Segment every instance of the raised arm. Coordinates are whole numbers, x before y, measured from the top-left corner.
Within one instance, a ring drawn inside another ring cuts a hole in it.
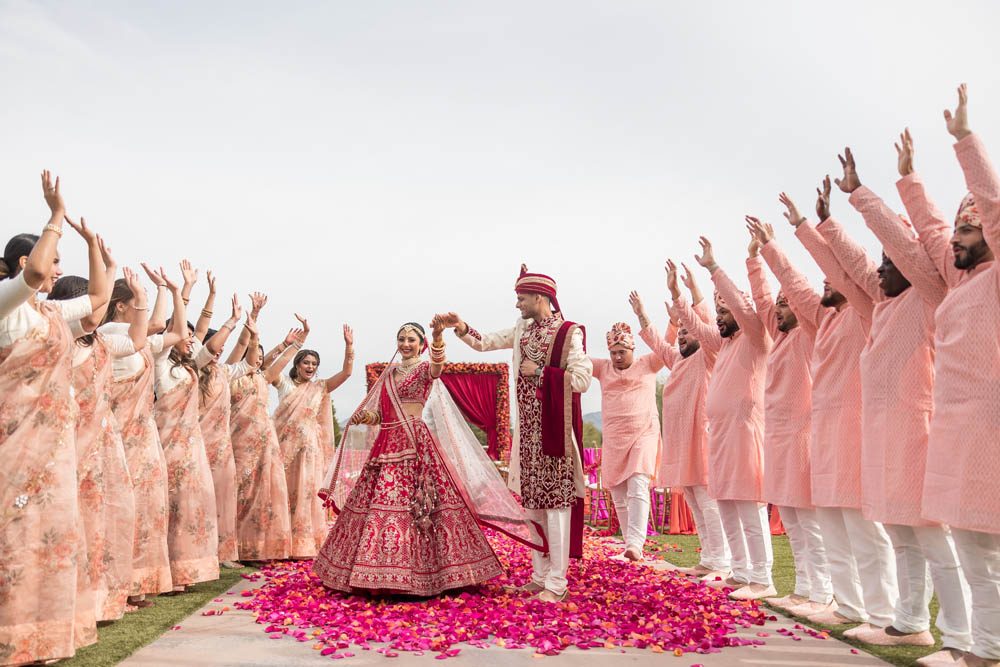
[[[203,308],[195,325],[195,330],[194,335],[199,341],[203,341],[210,327],[212,313],[216,296],[216,280],[210,269],[206,273],[206,279],[208,283],[209,289],[204,308]]]
[[[692,337],[699,341],[704,348],[715,354],[721,349],[722,338],[717,326],[701,318],[683,296],[677,295],[674,299],[674,308],[681,323]],[[690,270],[686,265],[682,264],[685,274],[682,279],[694,298],[695,290],[700,296],[700,290],[697,290],[696,282]]]
[[[187,259],[183,259],[180,264],[183,281],[182,290],[181,292],[185,305],[189,304],[190,295],[193,288],[197,281],[199,270],[191,265]]]
[[[123,270],[124,279],[134,296],[128,334],[136,351],[146,348],[148,323],[147,319],[148,307],[147,293],[138,274],[125,266]]]
[[[512,349],[515,343],[514,338],[514,327],[486,334],[482,334],[469,326],[454,311],[435,315],[444,323],[446,328],[454,328],[455,333],[461,340],[474,349],[480,351],[487,351],[503,349]]]
[[[665,337],[661,337],[655,326],[651,324],[641,299],[636,291],[631,291],[629,299],[630,304],[638,319],[639,325],[639,335],[646,343],[660,361],[660,367],[664,365],[672,369],[680,355],[676,348],[667,341]],[[668,285],[672,281],[675,288],[677,279],[675,269],[672,279],[668,269]],[[676,337],[676,327],[671,326]],[[595,364],[595,376],[598,369]]]
[[[870,259],[862,246],[854,241],[839,222],[835,220],[827,220],[820,225],[819,230],[827,242],[838,261],[855,283],[876,303],[885,298],[879,283],[877,264]],[[849,195],[862,186],[856,168],[852,151],[848,146],[842,155],[837,154],[843,170],[843,178],[834,180],[841,191]]]
[[[1000,179],[981,140],[969,129],[967,113],[967,97],[966,84],[959,86],[959,103],[954,114],[946,109],[945,114],[948,130],[956,139],[955,151],[964,173],[967,185],[982,216],[982,233],[988,247],[995,253],[1000,253]]]
[[[94,311],[98,310],[107,304],[110,294],[107,284],[107,276],[99,238],[86,224],[85,219],[81,217],[79,223],[73,222],[68,216],[64,216],[65,221],[78,232],[88,245],[89,278],[88,287],[88,294]],[[92,331],[97,326],[95,325],[85,331]]]
[[[308,335],[304,330],[295,328],[290,330],[283,343],[284,347],[277,347],[267,354],[262,365],[266,381],[270,384],[274,384],[279,378],[282,371],[293,358],[297,352],[303,345]]]
[[[234,293],[232,300],[232,311],[231,316],[208,341],[205,345],[211,355],[216,358],[220,355],[229,336],[235,329],[242,316],[242,309],[239,304],[237,295]]]
[[[163,334],[163,350],[167,350],[188,336],[186,313],[184,298],[180,289],[177,285],[169,280],[169,278],[163,275],[168,289],[171,293],[173,298],[173,311],[170,329]]]
[[[117,264],[111,254],[110,249],[105,243],[103,239],[98,235],[97,240],[103,263],[105,268],[105,277],[107,292],[107,300],[104,305],[94,311],[89,315],[81,318],[80,323],[83,330],[87,332],[93,332],[104,320],[114,286],[115,278],[117,271]]]
[[[432,332],[432,340],[430,346],[430,366],[429,373],[431,377],[435,379],[441,376],[446,362],[446,345],[443,339],[443,332],[446,327],[443,320],[436,315],[432,320],[431,324]]]
[[[147,330],[147,334],[154,334],[162,332],[166,328],[167,296],[170,292],[167,288],[167,283],[164,278],[165,272],[161,266],[158,272],[153,270],[145,263],[141,263],[142,267],[151,281],[153,282],[157,289],[156,297],[152,311],[149,316]]]
[[[700,237],[699,241],[702,249],[702,254],[695,256],[696,261],[708,270],[727,308],[729,308],[741,330],[759,345],[768,346],[768,334],[762,322],[749,299],[736,286],[715,261],[711,242],[705,237]]]
[[[62,228],[66,209],[60,193],[60,182],[58,176],[53,183],[50,171],[44,170],[41,175],[44,198],[50,209],[50,218],[28,256],[23,270],[25,283],[31,288],[37,290],[51,270],[52,265],[56,260],[58,242],[62,235]],[[10,266],[6,268],[11,276],[19,270],[17,266]]]
[[[351,375],[353,370],[354,354],[353,344],[354,340],[353,336],[353,332],[350,326],[343,324],[343,332],[345,345],[345,349],[343,365],[341,371],[325,380],[326,391],[331,392],[345,382]]]
[[[241,331],[237,343],[232,350],[226,361],[227,364],[232,364],[244,358],[244,354],[248,348],[252,334],[249,327],[245,326]],[[267,296],[259,292],[248,295],[251,302],[251,311],[247,317],[254,321],[255,328],[261,311],[267,300]]]
[[[921,178],[914,170],[914,147],[911,133],[906,129],[895,146],[898,156],[897,166],[901,179],[895,184],[912,223],[919,236],[919,242],[939,274],[949,286],[957,284],[963,272],[954,266],[954,255],[950,241],[953,232],[952,227],[941,210],[933,201],[928,194]]]
[[[854,182],[856,186],[850,193],[850,202],[863,217],[867,225],[881,242],[885,252],[922,298],[931,303],[937,304],[943,299],[947,291],[947,286],[925,249],[899,216],[890,209],[882,199],[861,183],[856,176]],[[824,237],[831,240],[826,232],[831,230],[824,230]],[[881,295],[875,300],[881,300]]]
[[[748,248],[749,256],[746,262],[751,293],[756,309],[759,318],[772,338],[776,338],[779,333],[775,305],[770,286],[764,273],[763,262],[759,255],[759,249],[763,246],[763,242],[756,232],[758,228],[765,229],[758,219],[747,215],[748,230],[753,240]],[[773,229],[770,225],[766,225],[766,231],[769,231],[773,239]]]

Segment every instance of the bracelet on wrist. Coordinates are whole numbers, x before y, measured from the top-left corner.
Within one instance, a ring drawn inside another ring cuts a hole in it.
[[[182,301],[186,307],[189,303],[189,298],[185,297],[182,296]]]
[[[56,236],[62,237],[63,231],[60,226],[50,223],[43,228],[43,233],[46,231],[51,231],[58,235]]]

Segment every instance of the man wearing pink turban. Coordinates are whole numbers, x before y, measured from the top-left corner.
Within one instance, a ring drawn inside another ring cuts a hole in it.
[[[634,356],[635,340],[628,323],[617,322],[606,335],[611,360],[590,356],[594,376],[601,384],[602,445],[601,476],[602,485],[610,489],[626,547],[623,557],[633,561],[642,560],[650,505],[649,483],[656,470],[660,445],[660,430],[655,398],[656,374],[664,365],[657,354],[646,354],[636,360]],[[642,305],[637,293],[631,292],[630,303],[642,322]]]

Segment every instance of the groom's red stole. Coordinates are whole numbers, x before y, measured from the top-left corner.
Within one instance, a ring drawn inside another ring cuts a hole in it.
[[[584,326],[565,320],[560,327],[550,348],[540,388],[542,431],[542,452],[549,456],[571,456],[574,434],[581,463],[583,458],[581,393],[571,391],[571,377],[566,371],[570,339],[577,328],[583,335],[584,352],[586,348],[586,334]],[[577,498],[572,508],[570,546],[570,558],[582,558],[582,548],[584,503],[582,498]]]

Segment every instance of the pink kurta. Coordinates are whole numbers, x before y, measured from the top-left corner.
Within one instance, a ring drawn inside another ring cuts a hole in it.
[[[192,372],[181,367],[174,372],[187,372],[186,380],[158,397],[154,406],[154,414],[167,464],[169,509],[168,544],[172,580],[174,587],[218,579],[219,575],[217,518],[213,480],[199,424],[199,386]]]
[[[166,463],[153,415],[153,361],[149,345],[137,354],[141,354],[145,366],[136,376],[113,381],[111,389],[112,409],[118,422],[135,499],[136,525],[132,550],[132,595],[155,594],[170,591],[172,587],[167,540],[169,518]]]
[[[238,557],[236,534],[237,494],[236,469],[230,433],[230,393],[227,367],[213,362],[208,371],[210,376],[208,389],[203,395],[200,391],[200,415],[199,422],[213,479],[215,492],[218,533],[218,558],[220,562],[236,561]]]
[[[936,312],[934,413],[930,430],[922,512],[925,518],[963,529],[1000,534],[1000,495],[997,491],[1000,473],[1000,346],[997,333],[1000,329],[1000,266],[994,261],[981,264],[965,274],[944,299]],[[979,137],[970,135],[955,144],[955,149],[970,191],[981,214],[984,238],[995,253],[1000,247],[1000,180]]]
[[[47,322],[47,331],[36,330],[0,351],[0,458],[4,462],[0,469],[0,650],[4,664],[17,664],[72,656],[81,641],[73,637],[85,631],[96,641],[92,592],[88,590],[90,603],[90,625],[75,629],[78,564],[85,559],[86,546],[78,509],[75,429],[76,405],[71,392],[71,360],[73,336],[55,308],[43,302],[38,305]]]
[[[655,398],[657,373],[664,365],[657,354],[647,354],[633,361],[631,366],[623,371],[615,369],[610,360],[591,357],[594,377],[601,383],[602,447],[601,479],[603,487],[611,487],[620,484],[635,474],[655,475],[660,448],[660,427]]]
[[[734,335],[724,339],[716,326],[703,322],[684,299],[677,299],[678,316],[690,334],[701,342],[702,347],[719,351],[706,394],[706,414],[709,425],[709,454],[708,487],[709,495],[717,500],[744,500],[761,501],[763,496],[763,396],[767,356],[772,342],[748,298],[741,293],[721,269],[712,272],[712,279],[740,327]]]
[[[332,446],[332,411],[325,381],[300,383],[281,400],[273,416],[275,428],[281,448],[290,506],[291,532],[291,556],[297,558],[314,558],[327,536],[326,513],[318,493],[330,461],[326,457]]]
[[[76,425],[77,450],[87,454],[79,460],[79,503],[87,538],[87,567],[95,593],[96,620],[101,621],[117,620],[123,616],[132,581],[132,552],[135,529],[135,498],[117,423],[111,408],[111,357],[102,334],[94,334],[93,341],[83,362],[73,368],[73,385],[79,410]]]
[[[779,330],[776,315],[775,302],[764,274],[762,261],[758,256],[747,259],[748,274],[758,314],[774,341],[767,360],[767,376],[765,388],[764,500],[775,505],[803,508],[811,508],[811,463],[810,450],[812,373],[811,363],[816,333],[816,324],[806,318],[799,319],[799,325],[786,333]]]
[[[821,306],[821,295],[812,288],[805,277],[792,266],[776,241],[772,240],[761,248],[761,254],[781,284],[782,290],[800,321],[805,321],[817,327],[811,365],[812,377],[810,449],[811,481],[810,495],[813,505],[821,507],[861,508],[861,422],[859,357],[865,343],[870,322],[848,303],[838,310]],[[820,235],[808,222],[802,222],[796,232],[812,255],[824,257],[821,267],[832,281],[837,277],[836,287],[849,281]]]
[[[231,437],[238,481],[237,506],[237,541],[241,559],[250,560],[283,559],[289,557],[291,534],[287,485],[280,447],[272,420],[268,411],[268,384],[260,372],[253,372],[231,383]]]
[[[877,268],[862,247],[849,238],[838,222],[831,220],[820,226],[821,232],[843,267],[876,303],[868,342],[861,355],[862,407],[862,509],[865,517],[874,521],[911,526],[928,525],[921,517],[921,503],[930,419],[933,410],[934,358],[933,341],[934,311],[947,291],[946,285],[919,242],[894,212],[865,186],[852,193],[850,200],[882,242],[886,253],[913,286],[896,297],[887,298],[879,286]]]
[[[640,336],[658,355],[671,372],[662,388],[662,447],[655,485],[662,488],[708,485],[708,422],[705,413],[705,403],[708,385],[717,352],[703,347],[684,359],[674,342],[675,334],[661,338],[655,325],[650,325],[640,332]],[[702,320],[708,320],[707,308],[703,300],[692,308]]]

